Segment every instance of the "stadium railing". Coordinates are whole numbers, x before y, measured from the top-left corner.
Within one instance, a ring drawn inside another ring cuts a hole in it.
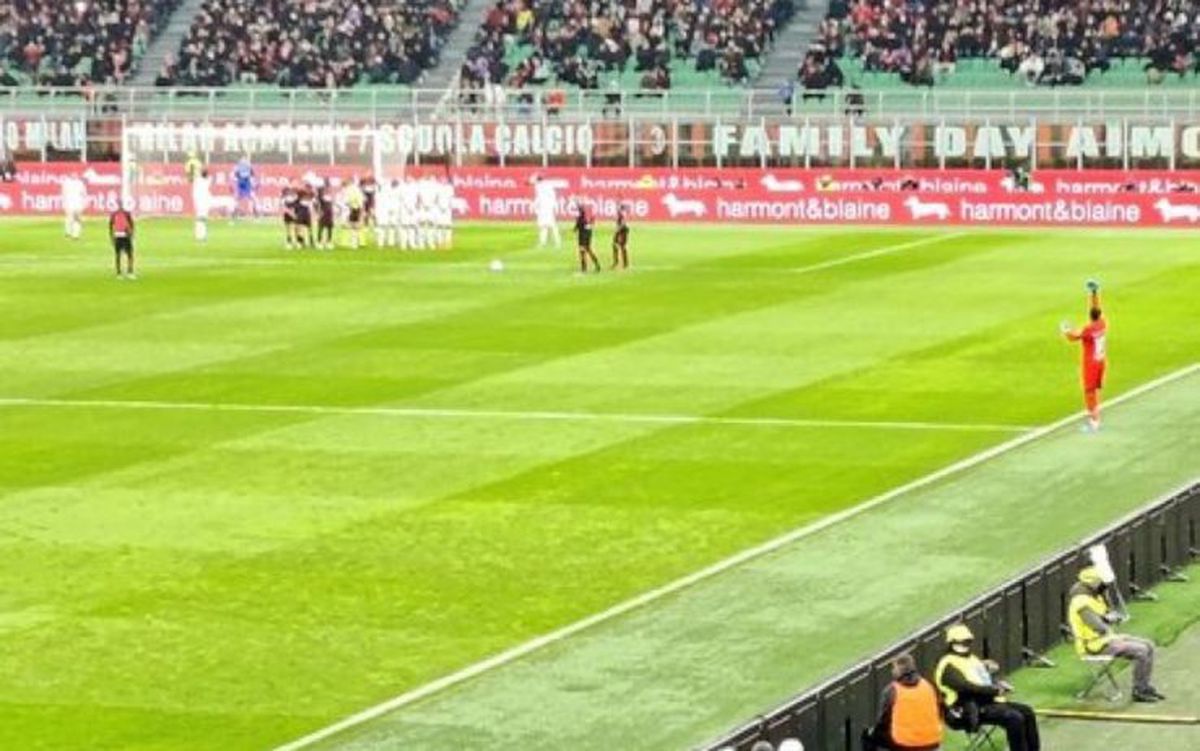
[[[825,682],[799,694],[787,702],[705,746],[709,751],[745,751],[760,739],[776,745],[788,738],[798,739],[806,748],[824,751],[858,751],[860,731],[874,724],[879,694],[891,679],[889,662],[901,652],[911,652],[925,671],[935,664],[944,649],[943,632],[950,623],[965,622],[976,635],[981,655],[996,661],[1003,670],[1011,670],[1063,641],[1068,589],[1074,584],[1077,571],[1087,562],[1087,548],[1105,543],[1124,598],[1130,599],[1159,582],[1200,555],[1200,480],[1153,502],[1080,544],[1049,558],[1027,572],[995,588],[933,624],[893,644]]]
[[[1200,87],[1184,89],[980,90],[903,89],[795,91],[787,98],[777,89],[720,88],[655,91],[563,90],[561,104],[549,96],[551,89],[505,91],[500,107],[484,105],[481,96],[473,102],[453,91],[388,86],[327,90],[255,87],[203,88],[104,87],[89,89],[42,87],[0,88],[0,113],[75,115],[151,118],[177,116],[312,121],[346,119],[374,122],[399,118],[469,115],[486,110],[512,118],[538,119],[548,116],[598,116],[618,110],[622,115],[737,116],[843,117],[850,111],[874,116],[1063,117],[1108,115],[1134,117],[1197,117],[1200,113]]]

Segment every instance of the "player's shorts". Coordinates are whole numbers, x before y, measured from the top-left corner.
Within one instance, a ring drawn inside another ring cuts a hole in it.
[[[254,193],[252,185],[246,184],[238,184],[236,187],[236,198],[240,201],[252,199]]]
[[[289,213],[285,213],[282,218],[285,226],[289,226],[296,223],[296,219],[295,215]]]
[[[1091,363],[1085,366],[1082,374],[1083,388],[1088,391],[1102,389],[1106,367],[1106,362],[1101,362]]]
[[[580,233],[578,237],[578,244],[581,249],[590,249],[592,241],[592,232],[587,232],[585,233]]]
[[[351,224],[356,224],[361,222],[363,211],[359,208],[351,208],[348,213],[348,219]]]
[[[614,236],[614,243],[618,245],[624,245],[628,242],[629,230],[627,229],[621,229],[616,232]]]
[[[132,239],[129,237],[115,237],[113,240],[114,252],[118,255],[132,255],[133,249]]]
[[[301,209],[297,211],[295,219],[296,224],[307,227],[312,225],[312,218],[311,211],[307,209]]]

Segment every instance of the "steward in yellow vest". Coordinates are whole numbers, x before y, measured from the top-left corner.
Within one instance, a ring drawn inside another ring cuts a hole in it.
[[[1040,741],[1035,712],[1029,706],[1008,700],[1005,695],[1013,690],[1010,685],[993,677],[999,667],[990,661],[984,661],[972,653],[973,635],[965,624],[955,624],[946,631],[947,650],[936,667],[934,681],[946,706],[946,724],[951,728],[972,732],[982,725],[994,725],[1004,729],[1010,751],[1040,751]]]
[[[1140,703],[1151,703],[1167,699],[1150,683],[1154,660],[1154,644],[1147,640],[1117,633],[1113,625],[1120,620],[1110,609],[1105,593],[1106,585],[1098,569],[1089,566],[1079,572],[1078,581],[1069,592],[1068,619],[1076,651],[1080,656],[1105,655],[1127,659],[1134,662],[1132,699]]]

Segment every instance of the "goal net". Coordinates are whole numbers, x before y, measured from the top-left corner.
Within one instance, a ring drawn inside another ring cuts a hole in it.
[[[260,215],[278,215],[284,187],[303,181],[314,187],[326,182],[334,188],[352,179],[372,174],[380,178],[403,177],[408,159],[398,152],[393,136],[368,127],[332,124],[267,124],[154,122],[126,124],[122,136],[122,196],[139,215],[189,216],[193,213],[192,194],[193,172],[206,171],[211,181],[211,213],[216,216],[232,212],[238,203],[236,171],[240,162],[245,162],[252,173],[253,207]]]

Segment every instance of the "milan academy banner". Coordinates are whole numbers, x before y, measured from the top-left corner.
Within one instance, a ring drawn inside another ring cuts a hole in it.
[[[857,170],[660,169],[597,168],[593,170],[473,167],[453,169],[412,167],[402,173],[412,178],[428,174],[451,179],[456,190],[455,210],[460,219],[531,221],[534,177],[555,182],[559,189],[559,214],[566,219],[575,200],[591,200],[600,218],[613,217],[620,202],[628,205],[633,220],[653,221],[809,224],[1016,226],[1200,227],[1200,175],[1165,171],[1044,170],[1033,173],[1026,187],[1016,185],[1007,170]],[[0,214],[52,214],[61,210],[61,179],[70,173],[82,176],[88,187],[88,209],[95,213],[114,209],[121,197],[120,167],[114,164],[20,163],[15,182],[0,184]],[[190,188],[179,165],[145,164],[139,173],[136,210],[143,215],[187,216],[191,210]],[[281,189],[290,182],[325,178],[337,184],[366,172],[357,166],[257,165],[260,207],[264,213],[276,213]],[[229,165],[210,165],[218,206],[229,193]]]
[[[1194,169],[1200,166],[1200,123],[1186,112],[1164,112],[1139,116],[1095,115],[1052,117],[1010,115],[968,118],[862,116],[858,118],[702,117],[664,113],[584,119],[534,116],[530,111],[505,120],[483,114],[456,118],[367,122],[246,122],[242,120],[189,120],[176,116],[160,120],[127,122],[105,117],[0,114],[0,152],[15,158],[40,161],[119,157],[122,143],[142,156],[176,160],[192,150],[215,162],[248,154],[259,161],[338,163],[359,160],[377,151],[387,159],[411,162],[447,162],[460,166],[577,166],[838,168],[843,167],[950,168],[987,168],[1004,163],[1018,163],[1036,168],[1133,169]]]

